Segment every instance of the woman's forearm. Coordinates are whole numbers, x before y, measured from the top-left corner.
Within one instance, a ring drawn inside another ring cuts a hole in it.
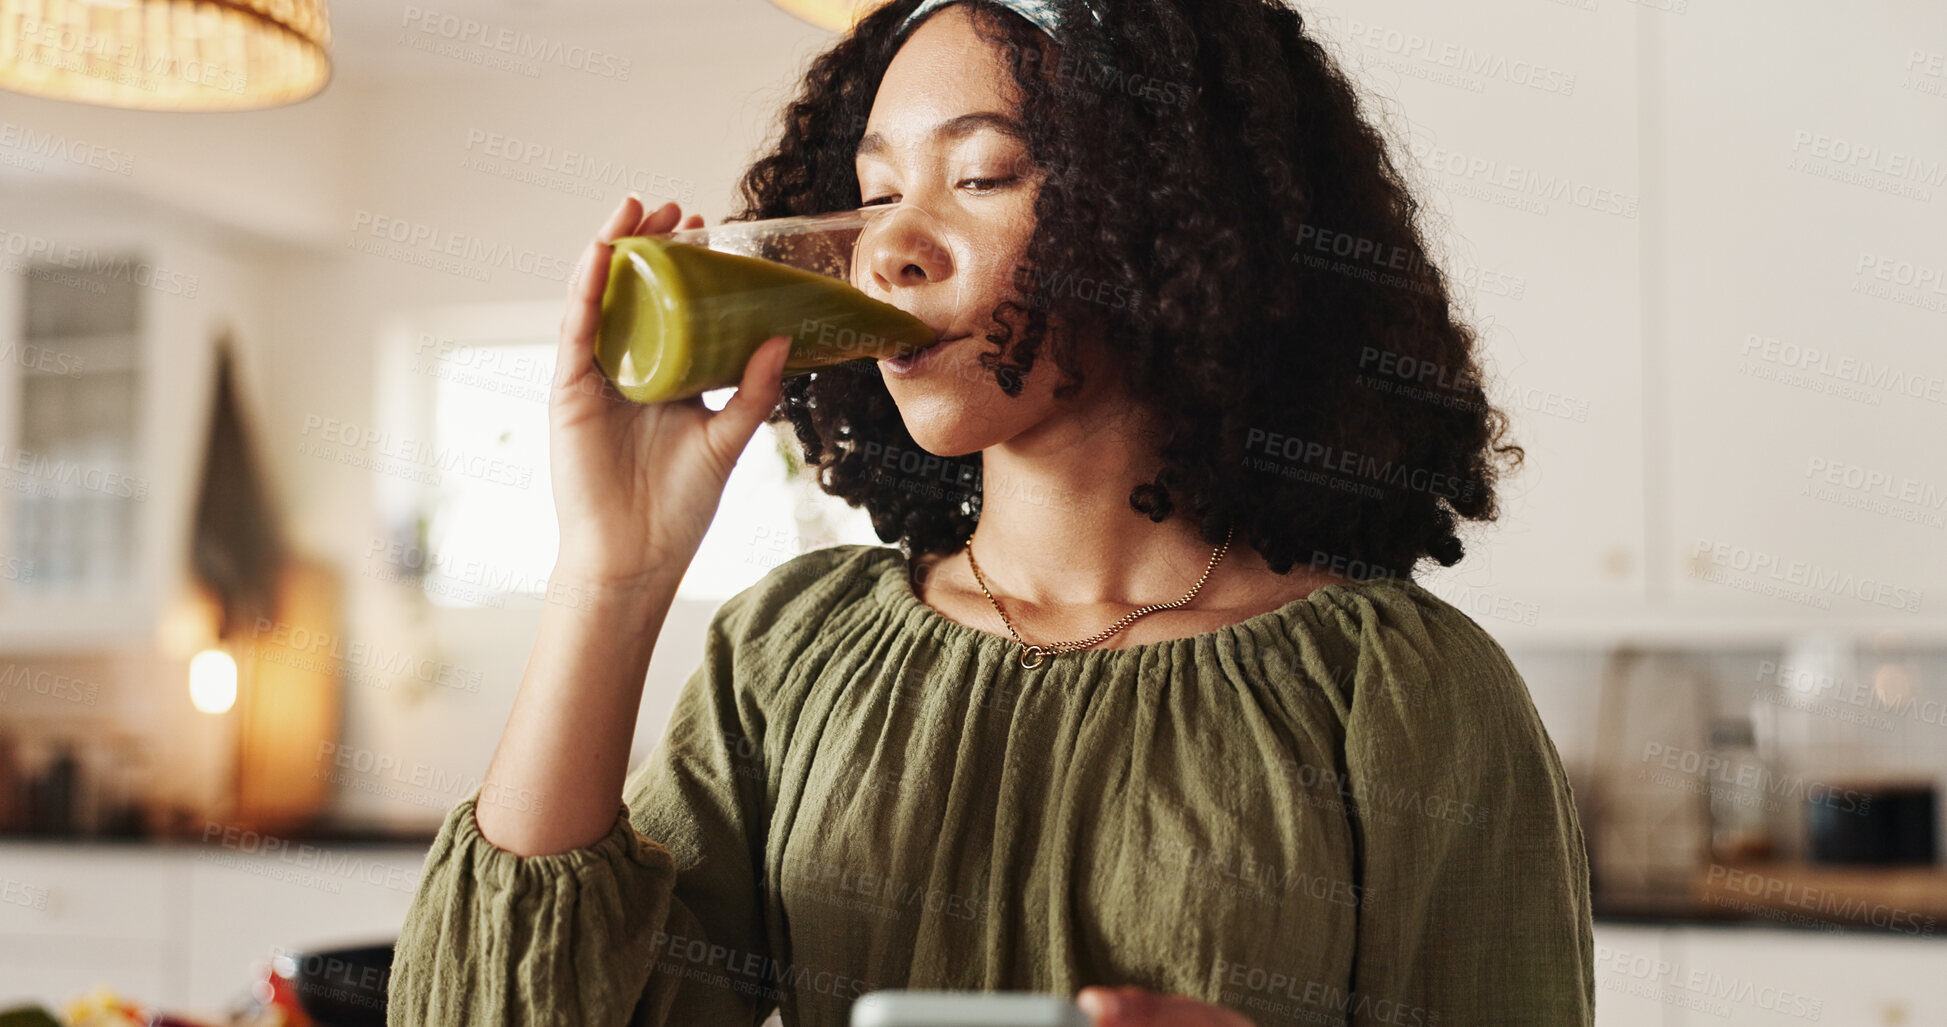
[[[676,579],[615,585],[563,579],[559,570],[550,585],[537,636],[507,723],[482,785],[475,816],[481,835],[497,847],[522,856],[553,854],[583,847],[600,840],[614,826],[647,670],[655,641],[676,595]]]

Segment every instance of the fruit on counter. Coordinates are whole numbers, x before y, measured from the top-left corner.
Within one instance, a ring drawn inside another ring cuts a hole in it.
[[[287,956],[261,965],[259,981],[253,991],[269,1011],[285,1027],[317,1027],[316,1023],[303,1010],[295,982],[286,973],[295,974],[295,965]],[[277,968],[279,961],[291,964],[291,969],[281,973]]]
[[[124,1000],[107,987],[99,987],[94,992],[71,1000],[66,1006],[64,1019],[68,1027],[148,1027],[149,1012],[135,1003]]]

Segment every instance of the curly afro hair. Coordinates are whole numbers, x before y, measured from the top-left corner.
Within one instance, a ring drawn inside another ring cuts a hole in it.
[[[1132,396],[1160,418],[1161,469],[1152,480],[1131,482],[1130,508],[1160,523],[1180,510],[1213,546],[1233,527],[1280,575],[1302,563],[1354,578],[1411,576],[1422,557],[1450,567],[1463,556],[1458,520],[1493,521],[1497,476],[1523,459],[1485,390],[1472,331],[1452,310],[1448,279],[1429,257],[1418,224],[1420,211],[1379,132],[1362,117],[1358,92],[1294,10],[1275,0],[1091,0],[1105,15],[1099,23],[1074,0],[1057,0],[1064,31],[1060,46],[1006,7],[966,0],[981,36],[999,47],[1020,91],[1028,153],[1044,177],[1035,205],[1036,227],[1009,297],[995,309],[981,363],[1010,396],[1047,346],[1065,398],[1081,381],[1065,323],[1098,325]],[[823,490],[867,511],[877,534],[909,555],[957,551],[980,516],[979,453],[960,458],[971,486],[922,488],[876,468],[887,453],[919,453],[873,361],[854,361],[789,379],[769,423],[789,422]],[[850,209],[862,203],[853,159],[882,77],[904,38],[897,29],[920,0],[890,0],[814,60],[773,147],[746,170],[733,222]]]

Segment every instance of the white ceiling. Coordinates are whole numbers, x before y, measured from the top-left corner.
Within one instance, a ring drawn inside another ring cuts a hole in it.
[[[836,37],[761,0],[337,0],[331,5],[333,78],[323,94],[309,101],[268,110],[210,115],[126,110],[62,102],[0,90],[0,194],[62,189],[125,190],[270,238],[306,244],[343,244],[342,209],[366,201],[374,155],[419,145],[383,135],[440,123],[429,98],[475,98],[495,114],[481,125],[542,135],[559,123],[561,147],[578,132],[587,137],[590,113],[655,111],[690,137],[683,147],[660,148],[635,137],[599,148],[602,153],[652,165],[671,175],[715,182],[733,173],[703,158],[670,156],[672,152],[742,154],[784,98],[793,71]],[[449,41],[406,22],[412,9],[476,21],[489,39],[513,37],[530,53],[542,49],[555,54],[514,75],[479,59],[497,54],[492,45],[478,40],[449,45],[458,55],[428,53],[428,43]],[[562,51],[608,54],[610,66],[626,59],[627,78],[605,77],[570,64]],[[71,143],[74,153],[111,153],[130,174],[113,174],[48,150]],[[452,118],[476,118],[480,111],[456,99]],[[383,114],[397,106],[419,121],[388,120]]]
[[[362,81],[382,79],[464,78],[487,70],[477,61],[425,53],[410,46],[410,40],[455,44],[438,33],[408,25],[408,9],[451,18],[471,19],[495,39],[510,35],[531,46],[559,43],[565,47],[586,48],[629,60],[633,81],[658,52],[699,47],[732,51],[749,31],[821,33],[763,0],[421,0],[410,4],[394,0],[338,0],[330,5],[334,75]],[[491,47],[472,41],[457,41],[457,48],[476,57],[495,53]]]

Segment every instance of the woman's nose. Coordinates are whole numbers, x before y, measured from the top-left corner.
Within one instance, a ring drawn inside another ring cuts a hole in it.
[[[877,218],[866,229],[861,244],[866,250],[865,265],[869,272],[871,287],[881,295],[892,296],[899,288],[942,284],[951,277],[954,269],[951,255],[933,219],[917,208],[904,209],[896,207]]]

